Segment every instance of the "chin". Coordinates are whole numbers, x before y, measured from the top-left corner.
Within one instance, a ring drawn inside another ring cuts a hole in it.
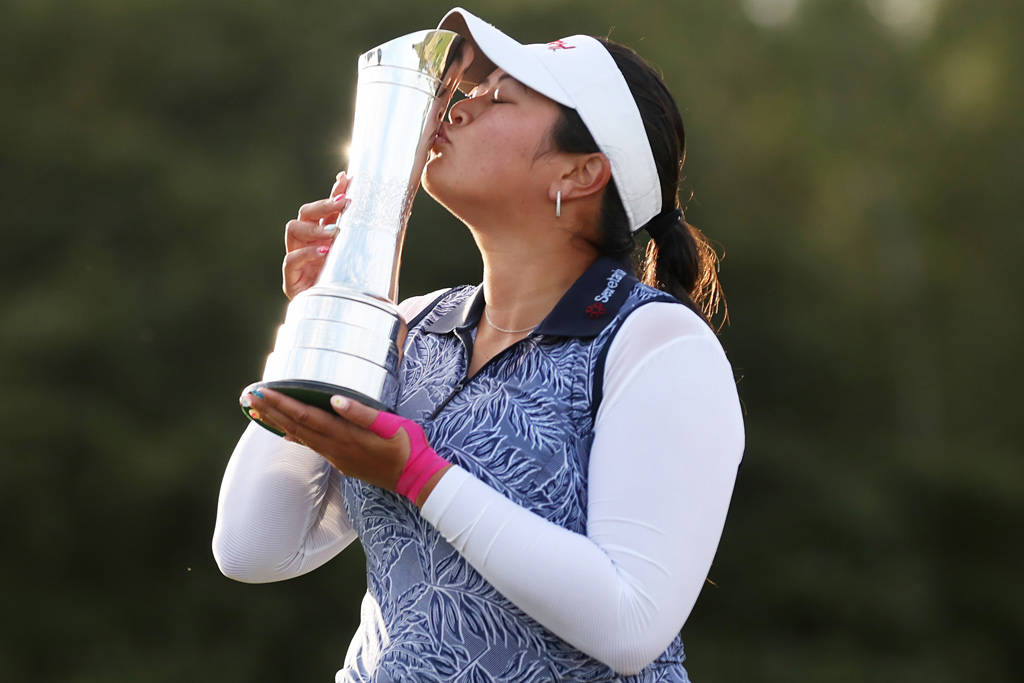
[[[426,193],[455,217],[464,222],[465,220],[459,207],[465,206],[465,199],[460,199],[457,183],[449,183],[446,174],[437,166],[436,160],[432,159],[425,168],[421,178],[421,186]]]
[[[438,177],[442,175],[438,166],[441,159],[441,156],[432,154],[425,166],[421,178],[421,184],[425,192],[441,204],[445,205],[445,184],[442,178]]]

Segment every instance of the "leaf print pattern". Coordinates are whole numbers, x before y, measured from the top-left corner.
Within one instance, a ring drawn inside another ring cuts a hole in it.
[[[518,504],[571,531],[586,533],[586,471],[593,434],[591,402],[595,361],[628,313],[643,303],[666,295],[634,281],[626,303],[596,338],[530,337],[497,357],[453,395],[468,366],[465,347],[455,334],[430,334],[422,328],[463,304],[477,289],[463,286],[449,291],[408,335],[402,365],[398,413],[422,424],[430,444],[442,455]],[[365,617],[354,642],[371,643],[379,656],[365,656],[362,648],[350,653],[337,681],[618,681],[631,683],[688,682],[681,639],[677,637],[660,657],[635,676],[620,676],[606,665],[576,650],[533,620],[491,586],[403,497],[343,476],[342,493],[366,555],[368,598],[379,604],[382,626]],[[435,418],[430,416],[450,397]]]

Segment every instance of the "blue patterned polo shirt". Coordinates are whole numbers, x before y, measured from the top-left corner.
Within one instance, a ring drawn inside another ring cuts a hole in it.
[[[481,285],[451,288],[410,325],[400,371],[401,389],[396,412],[421,424],[432,447],[444,458],[461,467],[513,501],[552,522],[580,534],[586,534],[587,471],[605,352],[628,313],[647,302],[677,300],[636,280],[625,265],[601,257],[579,279],[531,334],[490,359],[471,379],[466,377],[476,329],[484,303]],[[561,681],[688,682],[681,639],[677,636],[661,656],[636,675],[624,676],[559,639],[497,592],[403,497],[353,478],[342,477],[342,492],[347,512],[365,550],[368,588],[360,626],[337,681]]]

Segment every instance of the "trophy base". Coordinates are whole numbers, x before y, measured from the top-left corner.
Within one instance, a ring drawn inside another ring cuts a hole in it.
[[[330,398],[335,395],[342,395],[378,410],[387,411],[388,407],[380,402],[360,393],[347,388],[327,383],[308,380],[275,380],[255,382],[246,387],[242,393],[247,393],[264,388],[268,388],[286,395],[309,405],[333,414],[334,412],[330,405]],[[285,435],[280,431],[257,419],[253,419],[248,408],[242,408],[243,413],[250,419],[269,431],[280,436]]]

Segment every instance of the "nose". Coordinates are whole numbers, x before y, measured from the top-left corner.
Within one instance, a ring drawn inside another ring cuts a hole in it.
[[[468,123],[472,118],[472,114],[470,110],[470,103],[473,98],[465,98],[451,105],[449,112],[449,120],[452,125],[462,125]]]

